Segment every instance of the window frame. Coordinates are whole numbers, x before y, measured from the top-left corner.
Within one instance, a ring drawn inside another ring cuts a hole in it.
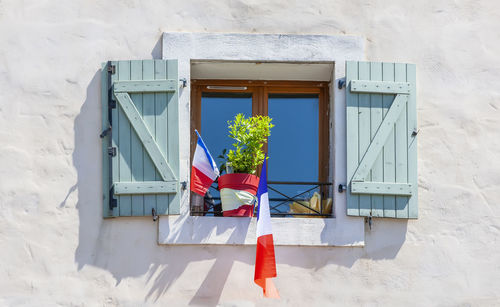
[[[346,182],[346,134],[345,89],[337,87],[338,81],[345,79],[345,66],[346,60],[360,61],[365,59],[365,39],[359,36],[343,35],[242,34],[228,33],[188,33],[164,32],[162,39],[162,59],[178,59],[179,78],[186,81],[186,87],[180,89],[179,96],[180,180],[189,186],[191,165],[190,160],[190,115],[191,97],[190,84],[192,69],[192,64],[200,61],[221,63],[221,67],[225,67],[223,62],[278,63],[301,64],[316,63],[333,63],[330,80],[330,118],[331,166],[333,170],[331,181],[335,187]],[[158,244],[165,245],[193,244],[212,245],[255,245],[255,218],[189,216],[190,189],[182,189],[181,194],[181,215],[161,217],[158,223]],[[364,246],[365,234],[365,219],[346,216],[346,193],[341,193],[334,187],[335,218],[323,218],[309,219],[287,218],[272,219],[272,223],[275,245],[316,246]],[[292,74],[287,73],[275,80],[287,79]],[[303,72],[298,69],[296,76]]]

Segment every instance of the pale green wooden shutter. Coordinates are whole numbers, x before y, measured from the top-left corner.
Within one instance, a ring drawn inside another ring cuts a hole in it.
[[[103,181],[104,217],[129,216],[151,216],[154,208],[157,215],[178,214],[180,210],[179,179],[179,170],[178,73],[176,60],[136,60],[134,61],[117,61],[109,62],[104,66],[102,74],[102,104],[103,144]]]
[[[347,214],[353,216],[365,216],[399,218],[418,218],[417,198],[417,133],[416,110],[416,67],[411,64],[364,62],[346,62],[346,119],[347,141]]]

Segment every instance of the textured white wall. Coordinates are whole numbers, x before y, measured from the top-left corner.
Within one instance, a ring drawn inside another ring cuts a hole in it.
[[[0,5],[0,305],[117,305],[132,306],[154,304],[170,305],[236,303],[276,304],[260,298],[260,290],[252,283],[254,247],[169,247],[156,245],[157,226],[148,218],[101,220],[100,192],[100,129],[99,70],[101,62],[108,59],[141,59],[161,56],[161,32],[168,31],[357,35],[366,37],[367,60],[411,62],[417,64],[418,80],[419,150],[419,197],[420,219],[415,221],[375,220],[373,230],[366,230],[365,248],[317,248],[277,247],[278,277],[276,283],[281,292],[281,304],[396,305],[499,305],[500,260],[500,163],[497,159],[500,146],[500,66],[499,53],[500,3],[493,1],[311,1],[305,2],[241,0],[203,1],[69,1],[57,0],[3,1]]]

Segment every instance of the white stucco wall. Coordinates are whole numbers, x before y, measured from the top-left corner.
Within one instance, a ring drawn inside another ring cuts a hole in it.
[[[500,27],[500,5],[495,1],[334,1],[315,1],[292,4],[288,1],[186,1],[179,3],[164,1],[0,1],[0,306],[43,305],[109,306],[227,304],[302,304],[451,306],[458,305],[489,306],[500,304],[500,243],[500,164],[497,159],[500,146],[500,69],[498,31]],[[254,246],[157,246],[157,225],[149,218],[101,219],[100,178],[100,64],[107,59],[161,58],[161,33],[176,32],[212,32],[351,35],[365,37],[366,60],[408,62],[417,64],[419,140],[419,219],[410,221],[375,219],[372,231],[365,229],[365,247],[276,247],[279,276],[275,282],[283,298],[279,302],[262,300],[259,288],[253,284]]]

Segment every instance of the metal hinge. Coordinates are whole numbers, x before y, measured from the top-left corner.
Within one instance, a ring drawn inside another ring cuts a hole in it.
[[[338,89],[340,90],[346,86],[346,81],[344,77],[343,79],[339,79],[338,82]]]
[[[113,125],[112,118],[112,110],[115,109],[116,109],[116,104],[117,106],[116,100],[113,99],[113,96],[111,88],[109,91],[108,100],[108,120],[110,125]]]
[[[109,105],[108,105],[110,109],[115,109],[116,107],[116,101],[112,98],[110,98],[109,103]]]
[[[187,80],[186,78],[183,78],[179,79],[180,83],[180,87],[185,88],[187,87]]]
[[[112,114],[111,110],[116,108],[116,101],[113,92],[112,80],[111,75],[116,73],[116,66],[111,64],[111,62],[108,62],[107,69],[108,74],[107,79],[108,99],[108,121],[111,126],[112,124]]]
[[[341,193],[342,193],[347,190],[347,186],[343,184],[339,184],[338,187],[338,192]]]
[[[108,155],[112,156],[112,157],[116,156],[117,152],[116,147],[108,147]]]
[[[107,70],[108,73],[111,74],[115,74],[116,70],[116,66],[114,65],[110,65],[112,64],[108,65]]]

